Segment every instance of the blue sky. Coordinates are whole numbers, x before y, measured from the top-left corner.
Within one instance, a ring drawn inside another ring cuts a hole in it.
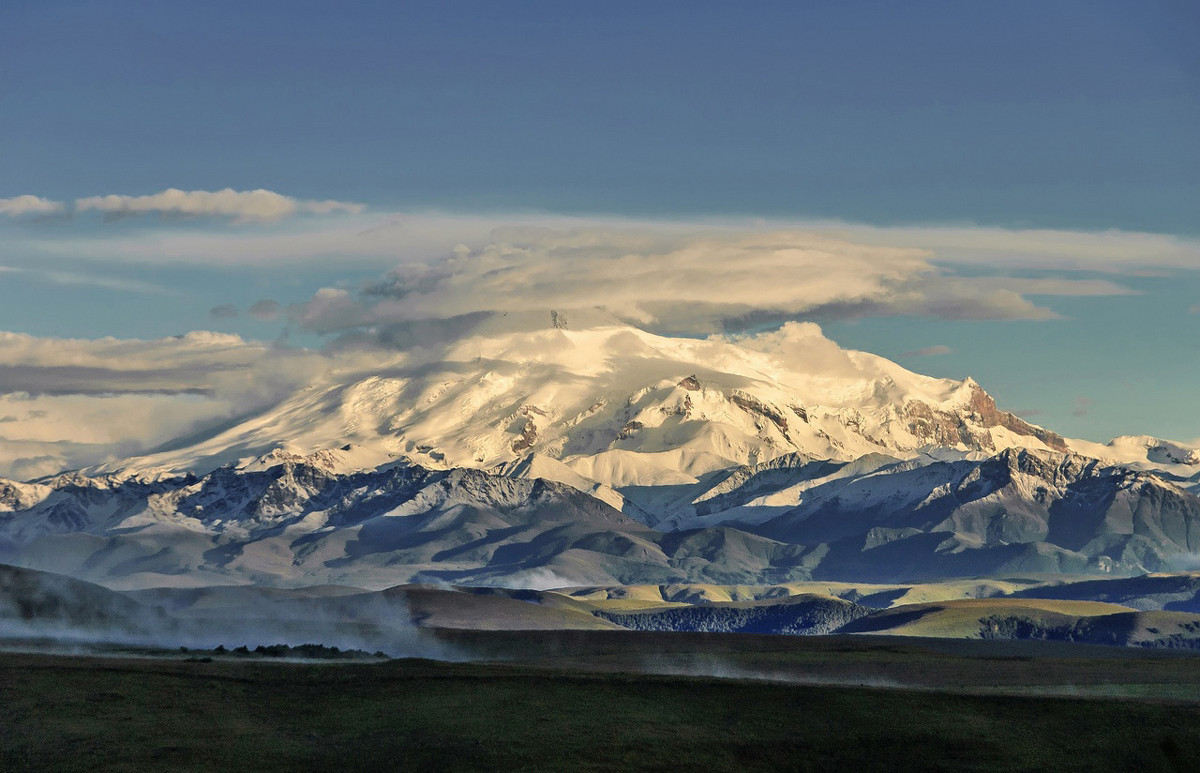
[[[262,321],[247,312],[256,300],[303,304],[321,287],[357,288],[394,267],[399,254],[437,258],[462,240],[481,248],[488,223],[576,217],[614,223],[851,224],[850,238],[929,250],[944,276],[1092,282],[1021,291],[1042,319],[964,319],[961,312],[826,312],[820,320],[835,341],[897,359],[922,373],[979,379],[1004,405],[1060,432],[1093,440],[1140,431],[1184,440],[1200,437],[1192,396],[1199,379],[1200,261],[1188,265],[1200,233],[1200,6],[1190,2],[635,3],[487,2],[23,2],[8,0],[0,15],[0,200],[29,194],[65,204],[62,216],[0,215],[0,330],[61,337],[158,337],[207,328],[270,341],[288,329],[291,342],[320,346],[323,339],[281,315]],[[362,212],[300,215],[257,223],[218,217],[76,211],[79,198],[104,195],[145,196],[170,188],[192,191],[268,189],[300,202],[333,200],[361,205]],[[263,260],[237,245],[260,238],[385,223],[432,211],[464,218],[392,251],[346,249],[291,259],[277,247]],[[1038,264],[1039,249],[1008,242],[967,260],[972,230],[1070,234],[1077,251]],[[1116,230],[1164,238],[1130,257],[1125,251],[1078,236]],[[947,243],[910,233],[917,225],[962,231]],[[230,249],[205,253],[206,237],[228,238]],[[238,316],[212,316],[211,309],[229,304]]]
[[[832,217],[873,222],[940,221],[1195,233],[1199,56],[1194,45],[1200,9],[1188,2],[866,3],[602,3],[288,3],[54,2],[16,2],[0,9],[0,48],[3,182],[8,190],[65,198],[111,192],[262,187],[299,196],[364,200],[387,206],[434,205],[458,209],[522,207],[662,215],[703,213]]]

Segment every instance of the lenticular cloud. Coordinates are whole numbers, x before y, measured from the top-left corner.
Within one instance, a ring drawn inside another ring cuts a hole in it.
[[[1006,286],[992,285],[987,278],[967,279],[945,275],[925,250],[864,245],[803,231],[682,234],[608,228],[582,228],[566,231],[525,228],[497,230],[490,245],[474,250],[461,246],[440,261],[405,263],[355,295],[340,289],[323,289],[298,311],[302,322],[311,329],[325,332],[482,313],[515,313],[541,307],[568,310],[601,309],[650,331],[690,334],[729,332],[806,315],[832,317],[909,314],[960,318],[1045,318],[1053,315]]]

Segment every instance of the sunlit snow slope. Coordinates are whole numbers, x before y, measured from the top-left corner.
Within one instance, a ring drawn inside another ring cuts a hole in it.
[[[434,467],[470,467],[551,477],[581,488],[691,484],[707,473],[799,452],[818,458],[849,460],[873,452],[909,458],[926,453],[992,452],[1006,448],[1065,449],[1061,437],[1000,411],[977,383],[925,377],[880,357],[839,348],[811,324],[789,324],[777,332],[735,340],[663,337],[598,317],[581,330],[571,329],[560,314],[495,316],[447,345],[385,357],[368,372],[337,372],[261,414],[173,450],[153,454],[120,467],[200,472],[282,448],[301,454],[352,446],[341,458],[350,466],[369,467],[399,456]]]

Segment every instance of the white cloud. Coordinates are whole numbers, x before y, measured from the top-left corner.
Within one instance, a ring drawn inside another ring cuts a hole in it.
[[[347,205],[344,218],[297,218],[267,230],[217,232],[193,226],[149,227],[134,231],[84,237],[40,234],[25,243],[40,253],[68,258],[115,262],[247,265],[293,265],[334,260],[342,264],[387,266],[422,261],[449,253],[457,243],[478,251],[514,229],[641,231],[669,239],[706,235],[729,237],[750,233],[801,232],[869,247],[921,250],[933,264],[999,272],[1018,270],[1090,271],[1119,274],[1170,269],[1200,270],[1200,241],[1157,234],[951,227],[879,227],[832,222],[732,219],[655,221],[616,217],[547,215],[530,213],[469,215],[426,212],[354,215],[356,205]],[[310,212],[320,212],[326,203],[307,202]],[[1093,291],[1107,295],[1097,280],[1093,280]],[[1087,285],[1075,285],[1077,293]]]
[[[318,214],[347,213],[356,214],[363,211],[365,205],[329,200],[300,200],[267,190],[238,191],[228,188],[217,191],[187,191],[171,188],[155,194],[135,196],[114,194],[76,199],[75,209],[80,212],[93,210],[112,215],[131,215],[155,212],[162,214],[190,217],[209,216],[231,217],[237,222],[264,222],[280,220],[301,213]]]
[[[0,425],[0,477],[26,479],[127,457],[186,433],[194,427],[217,419],[231,410],[228,405],[202,398],[152,394],[82,395],[48,395],[0,394],[0,413],[8,420]]]
[[[104,338],[94,340],[50,338],[0,331],[0,393],[63,395],[164,394],[220,395],[247,406],[257,402],[257,395],[278,393],[276,385],[300,383],[326,367],[323,356],[303,350],[278,349],[268,344],[244,340],[238,336],[196,330],[181,336],[151,340]]]
[[[741,347],[769,354],[779,366],[797,372],[819,373],[824,376],[861,377],[864,368],[873,368],[875,362],[870,359],[856,360],[850,352],[825,336],[819,325],[809,322],[790,322],[771,332],[736,337],[736,341]]]
[[[62,212],[65,208],[63,203],[32,195],[20,195],[15,197],[0,199],[0,214],[12,217],[18,217],[28,215],[48,215]]]
[[[319,382],[328,374],[380,365],[379,351],[363,355],[351,352],[331,356],[307,350],[286,349],[225,334],[197,331],[182,336],[150,340],[104,338],[95,340],[47,338],[15,333],[0,333],[0,477],[27,478],[137,455],[167,441],[262,409],[302,387]]]
[[[536,309],[585,310],[599,308],[651,330],[690,333],[712,333],[807,315],[820,318],[907,314],[959,318],[1051,318],[1055,314],[1029,301],[1001,279],[954,277],[933,264],[931,253],[917,249],[863,245],[810,232],[790,231],[667,233],[646,229],[580,228],[565,231],[527,228],[496,231],[495,241],[477,250],[462,246],[438,261],[404,263],[356,297],[344,289],[324,288],[296,312],[302,324],[316,331],[327,332],[489,312],[510,313]]]

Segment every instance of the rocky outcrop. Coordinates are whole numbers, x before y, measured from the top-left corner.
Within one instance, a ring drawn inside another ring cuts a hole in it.
[[[731,403],[748,412],[770,420],[780,431],[786,435],[788,428],[788,421],[785,415],[778,409],[745,393],[735,392],[729,398]]]
[[[0,478],[0,513],[24,509],[30,507],[46,498],[52,491],[51,487],[27,483],[21,483]]]
[[[951,412],[934,408],[925,403],[914,401],[906,403],[903,408],[908,430],[915,436],[928,444],[953,447],[958,445],[985,450],[995,450],[995,445],[990,435],[975,430],[996,427],[1002,427],[1016,434],[1037,439],[1049,448],[1059,451],[1068,451],[1064,437],[1045,429],[1028,423],[1011,413],[999,410],[993,398],[977,384],[969,380],[965,384],[968,394],[967,401],[960,411]]]
[[[533,447],[538,438],[537,427],[531,419],[526,421],[519,437],[513,442],[511,447],[513,451],[519,453]]]

